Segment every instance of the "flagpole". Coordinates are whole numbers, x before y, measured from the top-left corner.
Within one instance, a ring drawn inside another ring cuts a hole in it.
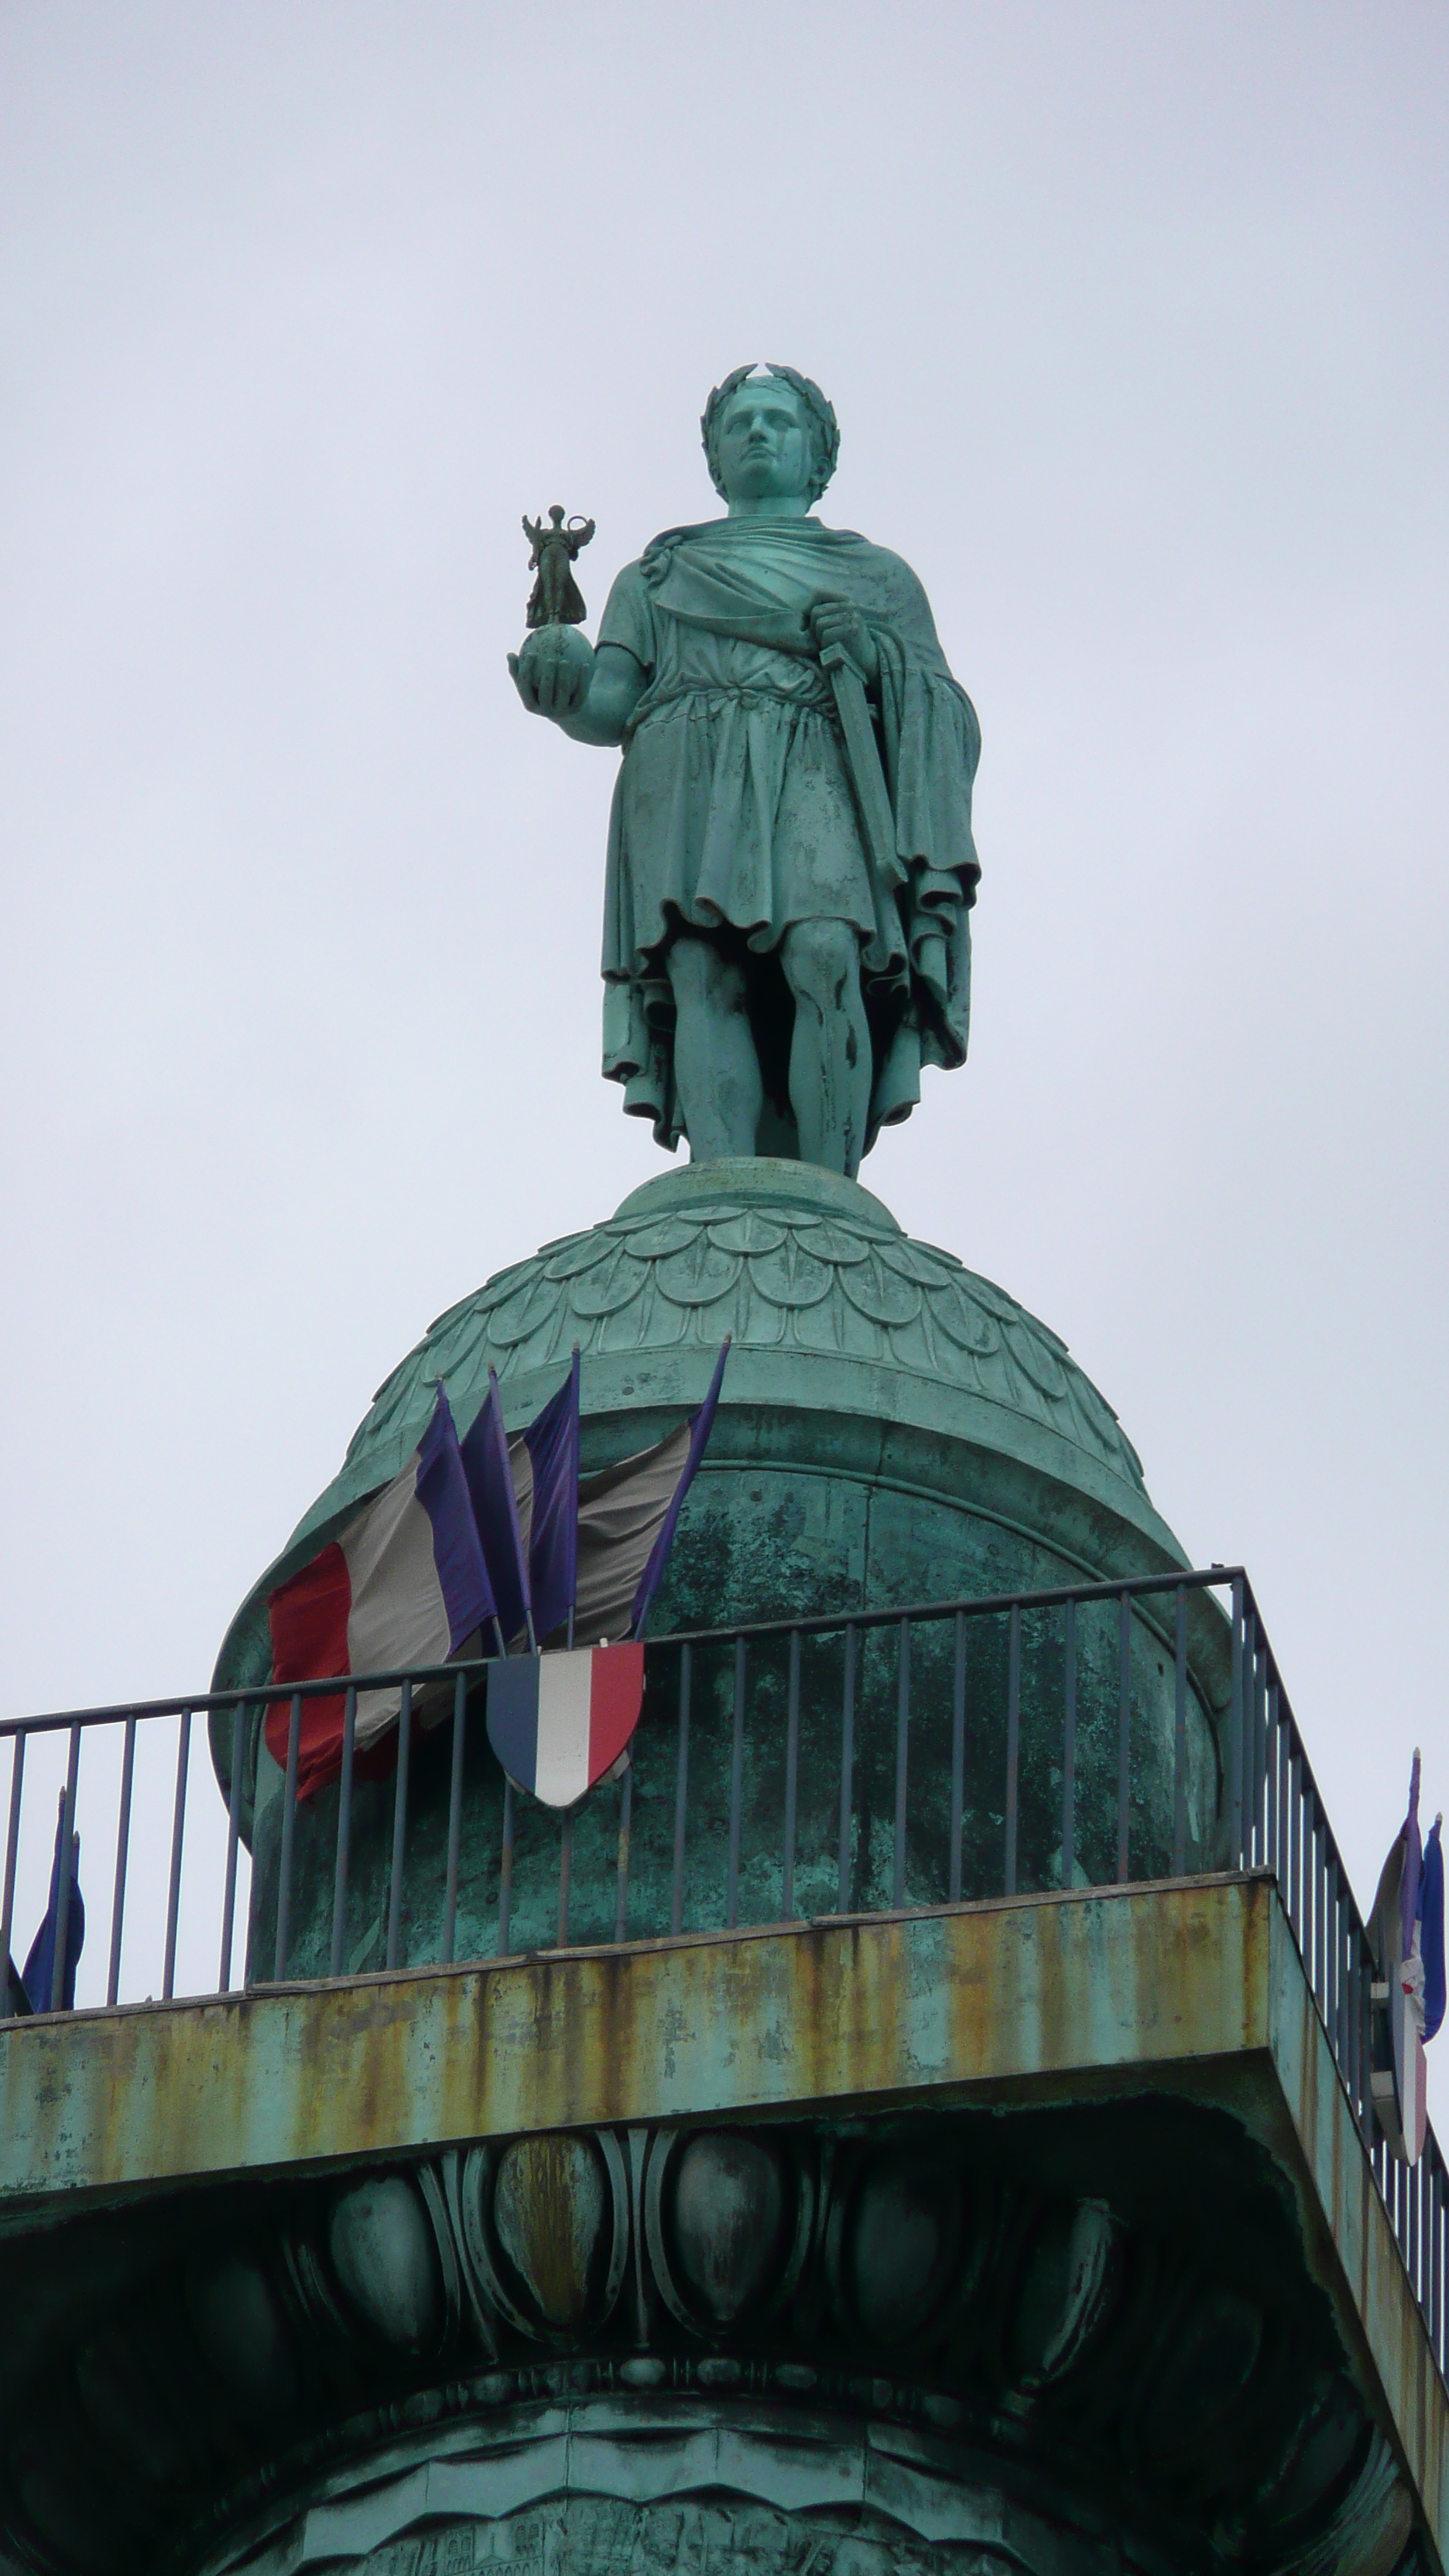
[[[581,1363],[580,1345],[577,1340],[573,1345],[571,1365],[572,1386],[572,1413],[574,1448],[573,1504],[574,1522],[572,1561],[572,1575],[567,1628],[567,1649],[572,1652],[574,1643],[578,1572],[578,1460],[580,1367]]]

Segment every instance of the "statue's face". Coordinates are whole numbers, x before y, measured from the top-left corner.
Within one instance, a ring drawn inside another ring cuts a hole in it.
[[[813,458],[811,437],[804,410],[792,388],[783,382],[764,380],[744,383],[733,395],[715,432],[715,446],[720,475],[728,499],[785,499],[807,494],[812,484]]]

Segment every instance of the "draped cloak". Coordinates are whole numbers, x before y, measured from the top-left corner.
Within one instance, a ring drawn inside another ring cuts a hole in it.
[[[967,1054],[971,908],[979,869],[971,828],[971,791],[981,743],[975,712],[946,665],[923,587],[902,559],[855,534],[808,520],[728,519],[664,532],[614,582],[597,640],[627,648],[647,677],[629,724],[611,812],[604,932],[604,1073],[624,1084],[626,1111],[651,1117],[657,1140],[673,1149],[685,1128],[673,1076],[674,1005],[664,959],[680,929],[700,930],[745,964],[753,1025],[779,1148],[792,1151],[785,1079],[793,1008],[777,955],[787,929],[805,919],[849,920],[861,941],[862,987],[874,1054],[868,1141],[916,1105],[921,1065],[959,1066]],[[831,688],[809,632],[809,610],[824,597],[850,600],[865,616],[881,657],[874,728],[894,818],[895,864],[886,872],[871,862]]]

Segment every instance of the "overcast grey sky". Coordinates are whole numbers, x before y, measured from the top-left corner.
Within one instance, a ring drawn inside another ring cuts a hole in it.
[[[1424,1743],[1428,1810],[1449,1796],[1446,1652],[1445,1070],[1449,25],[1438,1],[1218,0],[609,7],[10,0],[0,10],[0,830],[4,853],[3,1693],[6,1711],[203,1685],[230,1612],[333,1470],[376,1384],[435,1313],[541,1241],[602,1216],[664,1160],[598,1077],[598,947],[610,756],[526,719],[505,676],[529,581],[518,517],[557,500],[599,522],[581,577],[590,605],[658,527],[714,513],[695,426],[710,384],[758,356],[806,368],[837,403],[843,457],[822,513],[907,555],[982,719],[974,1050],[862,1174],[912,1232],[948,1246],[1055,1326],[1124,1418],[1159,1506],[1195,1559],[1247,1560],[1362,1896],[1400,1814],[1410,1747]]]

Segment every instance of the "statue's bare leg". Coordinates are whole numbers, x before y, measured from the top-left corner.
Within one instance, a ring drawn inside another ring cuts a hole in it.
[[[863,1155],[872,1081],[871,1046],[861,987],[859,936],[847,921],[820,919],[795,924],[785,935],[780,960],[796,1006],[789,1072],[790,1097],[798,1129],[801,1158],[808,1163],[855,1178]]]
[[[685,935],[674,940],[666,961],[677,1013],[674,1043],[675,1076],[693,1160],[754,1155],[763,1098],[760,1066],[748,1018],[746,977],[742,968],[719,952],[707,938]]]

